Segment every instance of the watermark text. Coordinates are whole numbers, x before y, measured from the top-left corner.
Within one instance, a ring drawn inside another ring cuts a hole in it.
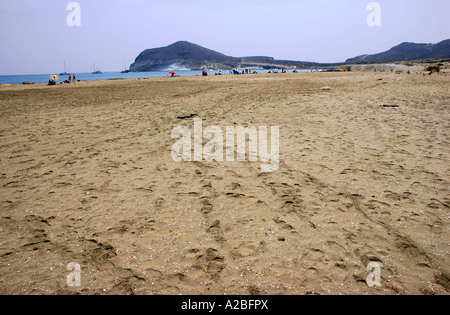
[[[226,127],[225,130],[217,126],[212,126],[208,127],[203,130],[203,119],[199,118],[194,118],[194,132],[193,137],[189,127],[185,126],[180,126],[173,128],[171,137],[174,139],[180,139],[172,146],[172,157],[174,161],[179,162],[184,161],[188,162],[193,161],[199,162],[203,161],[232,162],[236,161],[241,162],[246,161],[246,148],[248,142],[248,162],[254,162],[261,161],[261,172],[274,172],[278,170],[279,166],[279,144],[280,128],[276,126],[270,127],[270,139],[268,139],[268,126],[262,126],[257,129],[256,127],[230,126]],[[204,146],[203,144],[204,139],[208,141]],[[193,153],[192,150],[192,142],[193,144]]]

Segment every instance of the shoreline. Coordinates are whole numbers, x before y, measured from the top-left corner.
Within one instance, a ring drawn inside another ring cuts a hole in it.
[[[395,63],[371,64],[350,64],[342,66],[342,68],[350,67],[352,72],[368,72],[376,70],[379,71],[405,71],[416,72],[425,71],[426,66],[435,64],[438,62],[422,63],[418,63],[399,62]],[[114,77],[106,79],[98,79],[80,80],[80,82],[92,81],[115,80],[138,79],[138,77],[135,78],[127,78]],[[297,69],[298,73],[323,72],[340,72],[338,71],[333,71],[313,69]],[[23,85],[27,85],[46,84],[46,82],[26,84],[20,83],[10,83],[0,84],[0,86]],[[6,76],[22,76],[27,77],[40,76],[48,76],[45,74],[40,74],[36,75],[3,75]],[[444,62],[444,69],[450,68],[450,62]],[[165,73],[161,71],[154,72],[137,72],[132,74],[145,73]],[[200,74],[185,75],[181,75],[181,77],[186,77],[199,76]],[[232,75],[225,72],[228,70],[220,70],[224,72],[220,75]],[[141,79],[145,79],[154,78],[151,76],[149,77],[139,77]],[[201,72],[201,70],[188,70],[192,72]],[[81,73],[78,75],[90,75],[90,73]],[[166,75],[159,75],[153,77],[166,77]],[[292,73],[293,69],[288,69],[288,73]],[[114,72],[105,72],[105,74],[110,73],[121,74]],[[207,75],[210,76],[214,76],[214,73]],[[269,71],[267,70],[255,70],[258,71]],[[257,73],[260,74],[267,74],[266,72],[264,73]],[[61,85],[59,81],[57,85]],[[219,71],[218,69],[213,71]]]
[[[323,74],[330,73],[337,73],[342,75],[344,73],[361,73],[380,72],[378,73],[387,72],[409,72],[413,74],[422,73],[420,74],[427,73],[426,69],[426,65],[413,65],[411,66],[400,64],[391,63],[393,64],[381,64],[359,65],[350,65],[354,70],[348,72],[342,71],[304,71],[295,73],[291,72],[285,73],[268,73],[246,74],[241,74],[237,75],[231,74],[223,74],[219,75],[211,74],[202,78],[215,77],[222,77],[227,76],[236,77],[252,77],[256,75],[260,76],[265,75],[273,76],[278,75],[297,75],[317,73]],[[165,78],[170,79],[174,79],[198,77],[203,77],[198,74],[196,75],[187,75],[176,77],[164,76],[129,78],[113,78],[93,80],[81,80],[69,83],[58,82],[54,87],[59,86],[67,86],[92,82],[124,81],[135,81],[157,79]],[[21,86],[26,87],[30,87],[37,86],[41,87],[46,86],[50,86],[46,83],[22,84],[19,83],[15,84],[0,84],[0,88]],[[445,63],[442,69],[442,73],[448,72],[450,68],[450,63]]]

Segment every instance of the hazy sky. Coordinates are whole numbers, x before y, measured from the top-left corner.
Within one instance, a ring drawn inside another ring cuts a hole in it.
[[[186,40],[231,56],[238,57],[260,55],[283,59],[324,62],[340,62],[357,55],[382,52],[402,42],[436,43],[450,38],[449,0],[219,0],[78,0],[81,10],[81,26],[67,26],[67,17],[71,12],[66,10],[71,0],[0,0],[0,74],[34,74],[62,72],[64,59],[70,72],[92,72],[94,62],[100,65],[102,71],[115,71],[122,70],[126,61],[127,68],[143,49],[165,46],[180,40]],[[371,12],[366,9],[369,2],[378,2],[381,7],[381,26],[369,27],[366,18]]]

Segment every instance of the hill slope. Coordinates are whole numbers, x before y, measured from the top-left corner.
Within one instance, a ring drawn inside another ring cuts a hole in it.
[[[403,43],[390,49],[390,50],[378,54],[358,56],[347,60],[346,63],[379,63],[399,61],[405,61],[425,59],[431,59],[450,58],[450,40],[446,40],[436,44],[427,44],[407,43]]]
[[[148,49],[142,52],[131,66],[129,70],[133,72],[160,71],[179,68],[198,69],[206,68],[217,69],[229,69],[241,67],[245,67],[258,66],[266,68],[299,67],[308,67],[321,65],[317,63],[293,61],[278,61],[271,57],[262,56],[244,57],[231,57],[186,41],[180,41],[166,47]]]
[[[275,68],[293,68],[295,67],[305,69],[317,67],[328,68],[349,64],[384,63],[398,61],[405,61],[425,59],[443,59],[450,58],[450,40],[446,40],[436,44],[427,44],[403,43],[385,52],[372,55],[364,55],[349,59],[344,63],[337,63],[329,64],[310,62],[283,60],[276,60],[272,57],[262,56],[240,57],[232,57],[203,47],[186,41],[180,41],[166,47],[148,49],[139,54],[135,61],[130,67],[130,71],[134,72],[159,71],[185,69],[201,69],[205,68],[216,69],[227,69],[258,66],[266,69]]]
[[[135,63],[132,64],[130,70],[135,72],[163,70],[173,67],[184,67],[192,69],[199,68],[203,65],[212,64],[227,66],[231,66],[237,62],[236,59],[203,47],[184,41],[180,41],[166,47],[150,49],[145,50],[136,58]]]

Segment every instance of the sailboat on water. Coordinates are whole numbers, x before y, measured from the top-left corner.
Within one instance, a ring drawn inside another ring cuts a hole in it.
[[[97,70],[94,62],[94,72],[91,73],[94,74],[102,74],[102,73],[98,68]]]
[[[59,75],[64,76],[66,76],[70,74],[68,73],[67,73],[65,60],[64,62],[64,72],[63,73],[59,73]]]
[[[120,72],[123,73],[128,73],[131,71],[127,69],[126,70],[126,65],[124,62],[124,70]]]

